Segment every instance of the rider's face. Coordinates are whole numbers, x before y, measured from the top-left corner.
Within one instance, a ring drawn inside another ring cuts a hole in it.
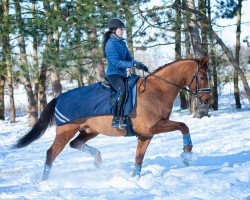
[[[115,34],[119,37],[123,37],[124,32],[124,28],[117,28],[115,32]]]

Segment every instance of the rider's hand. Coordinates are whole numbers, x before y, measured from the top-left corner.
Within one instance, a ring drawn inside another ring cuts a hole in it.
[[[143,71],[148,72],[149,71],[147,66],[144,65],[142,68]]]
[[[142,71],[148,72],[148,67],[146,66],[141,62],[135,62],[134,65],[135,68],[140,70],[144,70]]]

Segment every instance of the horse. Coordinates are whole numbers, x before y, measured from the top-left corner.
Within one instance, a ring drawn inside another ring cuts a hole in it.
[[[136,156],[132,176],[140,176],[144,157],[148,146],[154,135],[178,130],[182,133],[183,143],[183,152],[192,153],[193,146],[188,126],[182,122],[173,121],[169,119],[173,107],[173,103],[179,92],[183,88],[196,97],[204,104],[208,105],[210,101],[210,92],[208,75],[208,61],[205,57],[200,59],[183,59],[166,64],[148,75],[139,78],[136,84],[137,93],[136,103],[130,115],[134,131],[138,134]],[[94,139],[97,135],[102,134],[108,136],[126,136],[126,130],[116,129],[111,127],[112,115],[107,115],[103,116],[97,116],[82,118],[77,120],[60,126],[56,126],[56,136],[52,145],[47,151],[47,153],[42,180],[48,180],[53,162],[66,145],[75,135],[79,131],[78,136],[70,142],[70,147],[86,152],[94,157],[94,163],[96,167],[100,167],[102,161],[101,152],[97,149],[86,144],[89,140]],[[26,146],[43,135],[46,130],[53,120],[54,116],[56,101],[56,97],[49,102],[36,123],[29,132],[17,141],[15,148],[21,148]],[[186,158],[183,162],[188,166],[189,162]]]

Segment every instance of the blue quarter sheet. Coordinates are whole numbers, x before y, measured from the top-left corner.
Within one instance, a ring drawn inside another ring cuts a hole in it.
[[[88,86],[79,87],[61,94],[57,97],[57,101],[55,109],[55,116],[57,125],[62,125],[86,117],[98,116],[103,115],[113,115],[113,109],[111,104],[110,89],[109,87],[106,87],[99,82],[92,85]],[[136,83],[140,76],[135,75],[131,75],[128,80],[127,97],[125,101],[124,108],[124,116],[129,116],[132,110],[135,103],[136,95]]]

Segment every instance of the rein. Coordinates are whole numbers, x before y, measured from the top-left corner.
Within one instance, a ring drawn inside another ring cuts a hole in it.
[[[196,97],[199,92],[205,93],[209,93],[211,90],[209,86],[209,88],[205,88],[199,89],[198,86],[198,72],[199,70],[198,65],[197,65],[195,73],[188,87],[180,87],[180,86],[165,79],[154,74],[150,72],[147,73],[150,75],[144,76],[144,70],[143,73],[143,80],[140,84],[138,90],[141,95],[146,89],[146,82],[148,77],[151,76],[152,76],[168,84],[170,84],[180,89],[182,89],[188,92]],[[195,92],[189,89],[190,86],[195,79],[196,83],[196,88]],[[144,89],[141,92],[140,89],[143,82]],[[202,70],[206,75],[207,78],[207,73]]]

